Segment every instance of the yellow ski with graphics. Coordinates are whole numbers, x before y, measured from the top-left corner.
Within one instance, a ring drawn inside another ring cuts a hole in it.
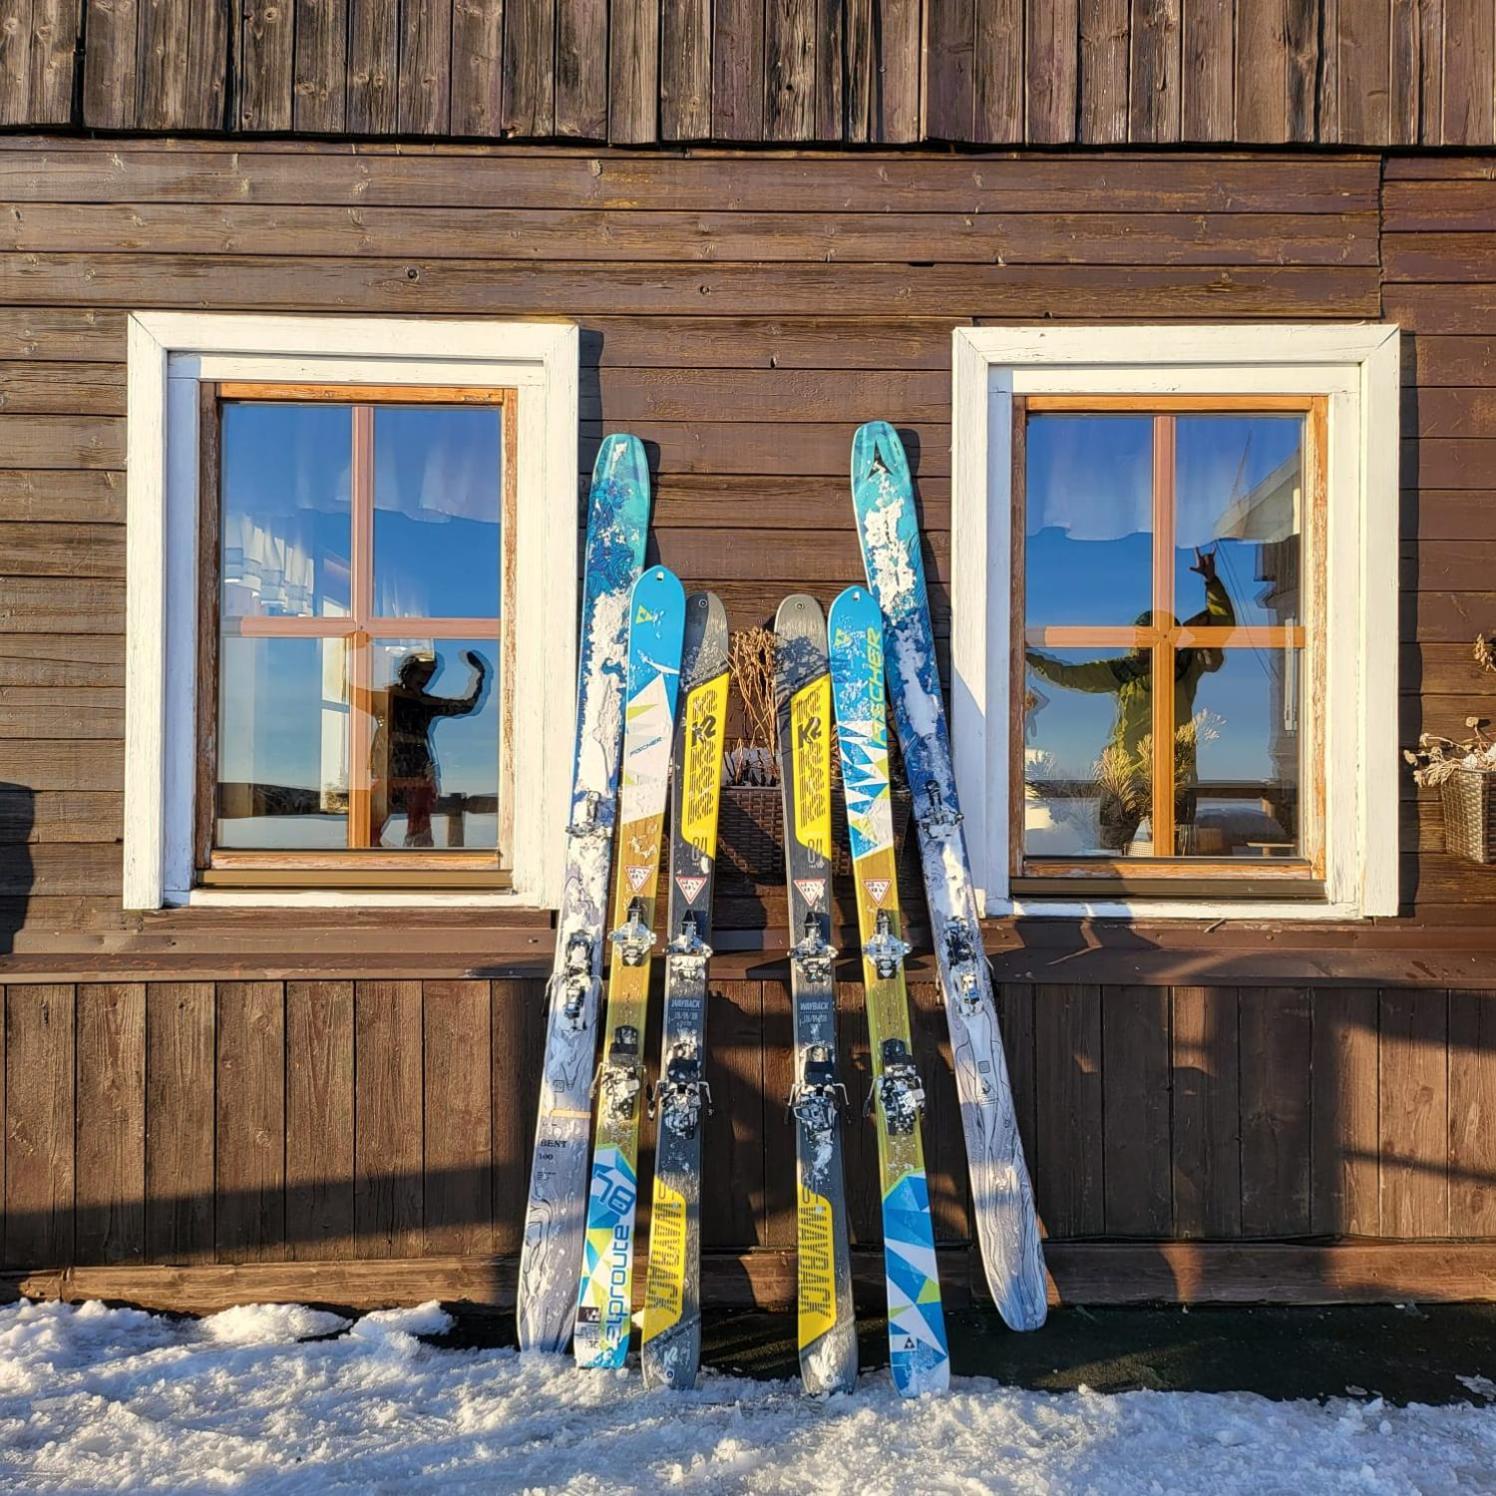
[[[683,699],[676,730],[662,1049],[659,1077],[650,1106],[658,1127],[640,1360],[646,1385],[690,1389],[699,1370],[701,1336],[699,1250],[703,1120],[710,1111],[710,1092],[704,1075],[713,882],[728,694],[728,634],[725,610],[714,594],[702,592],[689,596],[681,676]]]
[[[925,1097],[913,1060],[908,1002],[903,963],[909,949],[902,936],[892,829],[881,611],[866,589],[849,588],[836,599],[830,613],[830,661],[863,964],[873,1075],[869,1104],[876,1122],[883,1217],[891,1372],[898,1391],[906,1397],[943,1389],[949,1384],[949,1356],[938,1277],[920,1129]]]
[[[796,1130],[798,1341],[802,1383],[813,1395],[853,1389],[857,1360],[843,1156],[845,1092],[838,1075],[834,951],[829,943],[832,891],[832,701],[826,654],[826,627],[820,605],[810,596],[796,595],[784,600],[777,613],[776,703],[784,816],[794,1045],[790,1110]]]
[[[655,935],[653,927],[664,817],[677,702],[685,608],[682,584],[669,570],[655,566],[640,576],[631,596],[628,666],[610,973],[602,1059],[596,1081],[597,1119],[574,1344],[577,1363],[590,1367],[620,1367],[625,1362],[630,1338],[634,1225],[636,1209],[638,1145],[643,1072],[641,1052]]]

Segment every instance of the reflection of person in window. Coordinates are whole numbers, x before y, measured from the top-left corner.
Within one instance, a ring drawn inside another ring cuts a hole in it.
[[[1061,687],[1082,692],[1116,694],[1117,712],[1108,744],[1126,764],[1142,764],[1147,757],[1144,739],[1151,743],[1152,725],[1151,677],[1152,653],[1148,646],[1139,646],[1123,657],[1076,663],[1066,662],[1032,649],[1026,652],[1027,663],[1035,673]],[[1214,648],[1190,647],[1175,650],[1175,731],[1193,719],[1196,693],[1202,677],[1221,668],[1225,652]],[[1111,784],[1103,786],[1099,808],[1101,840],[1106,850],[1123,855],[1129,849],[1145,812],[1136,797],[1122,797]],[[1232,627],[1236,615],[1228,591],[1217,575],[1214,552],[1197,550],[1191,571],[1203,577],[1206,607],[1185,621],[1183,627]],[[1196,758],[1193,737],[1175,741],[1177,820],[1181,826],[1194,821]],[[1136,619],[1137,628],[1153,627],[1153,613],[1147,610]],[[1157,855],[1169,855],[1173,849],[1160,849]]]
[[[431,819],[440,791],[439,768],[432,742],[432,730],[439,718],[469,716],[479,709],[485,691],[489,669],[486,659],[471,649],[464,656],[474,673],[469,691],[461,698],[432,695],[427,688],[441,667],[441,658],[433,653],[411,653],[402,660],[392,685],[370,693],[370,712],[377,723],[371,747],[374,817],[374,845],[382,845],[389,817],[403,811],[406,817],[404,845],[413,849],[433,846]]]

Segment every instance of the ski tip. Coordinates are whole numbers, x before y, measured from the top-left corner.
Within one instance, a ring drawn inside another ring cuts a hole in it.
[[[594,481],[610,479],[648,482],[648,470],[646,452],[640,439],[627,433],[614,433],[603,438],[594,463],[593,475]]]
[[[853,438],[851,478],[854,488],[877,472],[888,472],[907,481],[908,465],[905,450],[896,430],[889,422],[880,420],[866,423],[858,428]]]
[[[782,600],[775,614],[774,632],[784,638],[794,638],[812,635],[824,629],[824,616],[820,603],[812,596],[802,593],[789,595]]]
[[[725,609],[716,594],[708,591],[690,593],[686,600],[686,619],[682,661],[682,676],[687,686],[694,686],[716,677],[728,668],[729,634]]]
[[[881,623],[881,612],[876,601],[866,587],[852,586],[845,589],[832,603],[829,615],[829,626],[833,634],[837,627],[859,629],[869,627],[876,621]]]

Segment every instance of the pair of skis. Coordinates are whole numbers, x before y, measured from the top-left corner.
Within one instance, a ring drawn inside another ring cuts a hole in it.
[[[870,1103],[877,1135],[884,1233],[890,1363],[895,1386],[906,1396],[947,1387],[949,1363],[919,1125],[924,1098],[911,1057],[911,1038],[894,855],[885,717],[881,618],[867,591],[844,591],[831,608],[829,660],[826,624],[815,601],[802,595],[786,599],[775,620],[781,646],[776,679],[789,905],[794,942],[790,951],[796,1073],[790,1103],[796,1126],[799,1345],[802,1380],[812,1394],[851,1390],[857,1367],[842,1151],[843,1088],[837,1080],[834,957],[828,941],[831,900],[831,717],[834,710],[856,890],[873,1069]]]
[[[552,979],[542,1094],[520,1270],[517,1318],[520,1348],[561,1351],[572,1336],[578,1362],[588,1366],[622,1366],[629,1343],[640,1114],[645,1100],[641,1049],[656,935],[654,921],[667,789],[676,763],[668,923],[664,1052],[654,1102],[661,1122],[646,1296],[644,1364],[647,1381],[690,1387],[699,1361],[699,1209],[702,1111],[710,1104],[704,1073],[707,959],[727,686],[727,629],[721,602],[708,592],[685,597],[679,579],[660,566],[641,574],[649,498],[644,449],[634,437],[612,436],[599,451],[589,502],[573,792],[566,876]],[[603,1059],[593,1080],[604,908],[615,822],[619,824]],[[590,1094],[597,1098],[597,1120],[587,1181]]]

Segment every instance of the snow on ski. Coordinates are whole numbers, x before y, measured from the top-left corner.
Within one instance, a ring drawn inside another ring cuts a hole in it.
[[[850,587],[833,602],[829,620],[831,677],[858,914],[873,1075],[869,1101],[877,1131],[884,1238],[891,1373],[898,1391],[909,1397],[949,1386],[950,1366],[920,1129],[926,1096],[913,1063],[911,1030],[903,961],[910,947],[902,940],[889,778],[882,617],[869,591]]]
[[[702,1165],[702,1125],[710,1107],[710,1093],[704,1076],[712,902],[728,691],[728,630],[724,608],[714,593],[700,592],[688,597],[681,674],[682,701],[676,728],[665,970],[662,1058],[651,1109],[658,1122],[640,1359],[645,1383],[689,1390],[696,1384],[701,1348],[699,1220]]]
[[[656,566],[645,572],[634,586],[629,607],[628,692],[625,717],[609,983],[602,1058],[595,1082],[597,1118],[573,1346],[580,1366],[622,1367],[629,1347],[638,1147],[643,1074],[642,1045],[655,934],[653,925],[679,681],[685,614],[684,591],[674,573]]]
[[[576,1274],[582,1258],[590,1115],[589,1089],[595,1058],[595,1028],[601,981],[602,945],[619,772],[629,595],[642,567],[650,501],[648,471],[643,446],[634,436],[606,436],[596,458],[589,500],[580,633],[574,761],[566,867],[552,976],[547,987],[548,1017],[539,1112],[517,1290],[517,1336],[521,1349],[562,1352],[571,1336],[576,1307]]]
[[[781,604],[774,622],[778,643],[775,683],[789,917],[794,1049],[790,1109],[796,1127],[797,1197],[798,1344],[803,1385],[812,1395],[851,1390],[857,1378],[857,1356],[843,1156],[843,1118],[846,1096],[837,1071],[834,951],[828,942],[832,893],[831,774],[831,695],[826,653],[826,628],[819,604],[807,595],[793,595]]]
[[[980,928],[958,803],[945,713],[940,691],[912,488],[904,448],[888,422],[871,422],[858,429],[852,451],[852,491],[868,584],[884,614],[885,646],[895,719],[912,795],[934,943],[949,1026],[971,1185],[971,1203],[989,1290],[1006,1323],[1016,1331],[1037,1328],[1046,1318],[1046,1278],[1030,1180],[1025,1164]]]

